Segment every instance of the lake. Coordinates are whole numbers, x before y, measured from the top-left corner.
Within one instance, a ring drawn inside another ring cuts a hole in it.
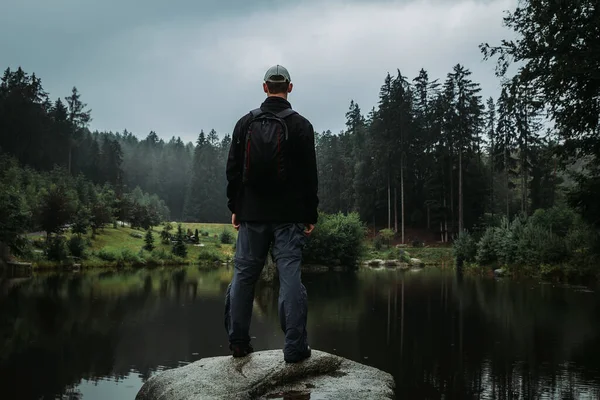
[[[312,347],[382,369],[392,374],[396,381],[398,398],[423,399],[573,399],[600,398],[600,297],[597,289],[538,282],[518,282],[505,279],[458,277],[451,271],[434,268],[414,272],[362,271],[354,274],[330,272],[303,274],[309,297],[309,339]],[[133,399],[144,381],[161,370],[184,365],[204,357],[229,355],[223,323],[223,296],[232,273],[227,269],[207,271],[194,267],[42,275],[23,279],[0,280],[0,399]],[[257,288],[251,333],[256,350],[282,348],[283,336],[278,327],[276,288]]]

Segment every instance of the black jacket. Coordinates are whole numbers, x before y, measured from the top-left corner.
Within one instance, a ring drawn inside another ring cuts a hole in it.
[[[268,222],[316,223],[319,200],[317,195],[318,187],[314,128],[307,119],[296,113],[286,118],[290,142],[288,148],[291,161],[291,169],[289,177],[289,182],[285,187],[271,190],[256,190],[242,184],[242,171],[244,151],[244,140],[250,118],[250,112],[239,120],[234,129],[226,167],[228,206],[232,213],[236,214],[239,221]],[[277,113],[291,107],[288,101],[279,97],[268,97],[261,105],[261,109]]]

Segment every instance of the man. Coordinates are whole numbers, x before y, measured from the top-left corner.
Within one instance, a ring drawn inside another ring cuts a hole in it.
[[[234,357],[243,357],[253,352],[249,334],[255,286],[263,267],[270,248],[279,273],[280,285],[278,309],[281,327],[285,335],[284,360],[289,363],[299,362],[311,356],[306,330],[307,316],[307,292],[301,281],[302,246],[317,222],[318,189],[314,131],[310,122],[292,109],[287,99],[293,88],[289,73],[286,68],[276,64],[267,71],[264,78],[263,89],[268,96],[259,108],[242,117],[235,126],[226,166],[228,206],[232,213],[232,224],[238,232],[233,279],[227,290],[225,310],[225,325]]]

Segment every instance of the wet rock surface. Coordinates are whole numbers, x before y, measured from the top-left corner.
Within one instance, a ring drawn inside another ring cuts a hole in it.
[[[136,400],[184,400],[199,399],[205,400],[237,399],[244,400],[281,399],[286,398],[354,400],[367,399],[394,399],[394,381],[391,375],[375,368],[324,352],[313,349],[311,358],[297,364],[285,364],[281,350],[273,350],[256,352],[244,358],[235,359],[230,356],[217,357],[201,359],[186,366],[165,371],[151,378],[145,383],[136,396]]]

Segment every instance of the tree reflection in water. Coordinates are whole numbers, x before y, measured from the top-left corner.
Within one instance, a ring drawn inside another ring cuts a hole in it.
[[[514,282],[456,276],[451,272],[432,269],[415,272],[385,271],[362,271],[355,274],[331,273],[303,274],[309,297],[309,337],[313,348],[336,354],[389,371],[395,377],[399,398],[564,398],[599,397],[599,294],[546,284]],[[113,385],[128,377],[139,375],[138,385],[157,371],[178,366],[201,358],[228,354],[223,318],[223,295],[232,273],[226,269],[206,271],[193,267],[129,271],[89,272],[67,275],[55,274],[0,282],[0,383],[2,398],[36,399],[79,398],[86,383],[99,381]],[[281,348],[283,340],[277,317],[278,287],[259,285],[256,290],[252,333],[256,350]]]

